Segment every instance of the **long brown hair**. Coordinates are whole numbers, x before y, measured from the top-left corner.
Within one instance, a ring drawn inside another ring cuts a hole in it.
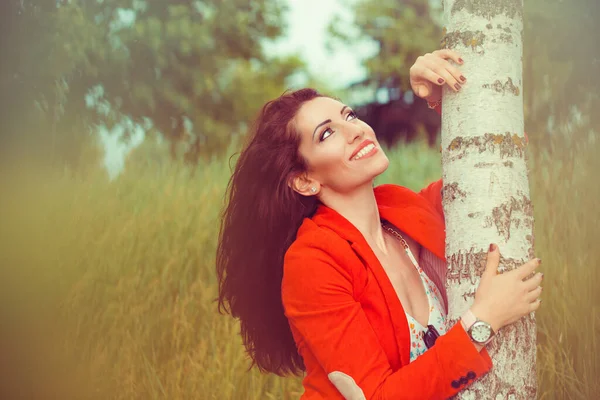
[[[281,294],[284,255],[293,241],[304,218],[313,215],[319,201],[314,197],[301,196],[287,185],[291,178],[307,170],[306,162],[299,153],[300,136],[295,127],[294,118],[303,103],[323,95],[312,89],[301,89],[281,96],[265,105],[258,116],[247,144],[241,152],[228,186],[226,198],[227,202],[222,215],[216,261],[216,266],[219,284],[218,308],[220,313],[224,310],[240,320],[243,343],[252,361],[251,368],[256,364],[262,372],[270,372],[283,376],[289,373],[297,374],[306,369],[297,349],[282,305]]]

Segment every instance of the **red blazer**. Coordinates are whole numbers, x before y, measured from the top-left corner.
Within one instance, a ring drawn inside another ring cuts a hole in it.
[[[410,332],[403,308],[386,273],[362,235],[351,223],[334,210],[321,204],[313,217],[305,219],[294,242],[285,254],[282,293],[284,309],[300,354],[306,366],[306,373],[303,383],[305,390],[302,400],[329,399],[445,399],[454,395],[490,370],[492,362],[485,348],[480,352],[476,350],[459,321],[437,340],[434,346],[410,364]],[[383,185],[374,189],[381,218],[390,222],[441,259],[445,259],[445,224],[441,199],[442,180],[438,180],[418,193],[397,185]],[[445,295],[443,284],[439,289]]]

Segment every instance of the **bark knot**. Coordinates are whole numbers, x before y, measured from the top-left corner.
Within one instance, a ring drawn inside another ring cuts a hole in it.
[[[507,94],[507,92],[516,96],[519,96],[520,92],[520,88],[513,84],[512,78],[508,77],[506,82],[502,83],[499,79],[490,84],[483,84],[481,88],[487,89],[491,89],[499,93],[503,94]]]

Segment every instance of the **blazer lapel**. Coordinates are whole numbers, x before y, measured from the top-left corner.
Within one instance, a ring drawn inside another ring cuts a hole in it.
[[[445,230],[443,217],[423,197],[404,187],[393,185],[383,185],[374,189],[381,219],[387,220],[429,250],[438,257],[444,259],[445,247]],[[372,272],[380,287],[389,310],[398,348],[401,349],[400,360],[402,365],[407,365],[410,361],[410,348],[405,344],[410,343],[410,333],[405,312],[387,274],[374,253],[358,229],[345,218],[334,210],[321,204],[312,219],[317,225],[327,227],[349,242],[352,248]]]
[[[405,312],[389,278],[376,256],[368,244],[364,241],[352,243],[352,247],[357,254],[366,262],[367,266],[372,272],[384,296],[390,315],[395,335],[397,345],[400,350],[400,359],[401,365],[407,365],[410,361],[410,347],[405,345],[410,342],[410,332]]]

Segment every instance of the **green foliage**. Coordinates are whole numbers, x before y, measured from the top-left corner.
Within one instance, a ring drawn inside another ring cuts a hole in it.
[[[214,2],[193,2],[189,1],[169,2],[152,2],[146,10],[140,13],[132,29],[123,29],[117,36],[129,53],[128,63],[124,69],[130,73],[125,79],[116,79],[109,91],[123,97],[123,110],[126,114],[135,116],[150,115],[163,133],[170,135],[172,119],[184,115],[191,119],[199,133],[207,139],[208,150],[217,150],[227,143],[231,131],[237,131],[237,125],[248,117],[251,104],[255,105],[256,88],[253,83],[266,84],[265,73],[272,72],[271,84],[266,86],[261,101],[273,92],[273,86],[280,90],[287,75],[302,67],[302,63],[296,58],[285,60],[266,60],[262,53],[260,40],[276,38],[281,33],[280,22],[282,8],[281,2],[272,0],[249,3],[237,0]],[[116,86],[128,85],[132,90],[129,96]],[[240,76],[245,77],[249,83],[239,84]]]
[[[149,0],[59,1],[42,7],[31,1],[9,0],[1,5],[5,18],[15,20],[0,27],[2,38],[13,38],[9,45],[10,56],[3,62],[0,77],[5,115],[16,122],[3,136],[19,131],[36,132],[36,140],[47,141],[67,136],[71,142],[75,131],[80,136],[91,124],[99,122],[110,124],[116,122],[115,117],[126,115],[138,120],[149,116],[157,130],[170,140],[178,140],[187,134],[194,136],[202,146],[202,153],[220,152],[229,142],[232,135],[244,132],[245,124],[254,117],[260,104],[282,93],[288,77],[304,69],[304,63],[295,54],[284,58],[267,58],[262,51],[263,41],[274,39],[283,34],[282,17],[285,7],[283,0],[217,0],[196,1],[188,0]],[[97,85],[103,86],[105,98],[117,114],[103,115],[86,108],[84,98],[89,89]],[[193,123],[193,132],[182,132],[182,122],[184,116]],[[23,129],[23,122],[30,122],[29,129]],[[20,96],[18,103],[8,93]],[[30,118],[34,109],[36,118]]]

